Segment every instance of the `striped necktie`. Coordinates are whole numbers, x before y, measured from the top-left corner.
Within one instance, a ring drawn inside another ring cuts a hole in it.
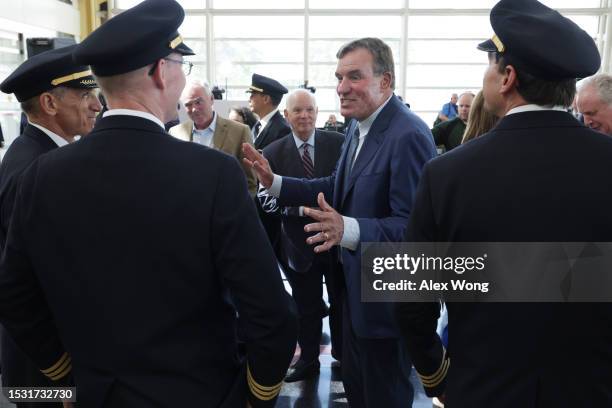
[[[253,129],[253,140],[254,142],[257,138],[259,134],[259,132],[261,128],[261,122],[259,121],[257,121],[254,126]]]
[[[314,168],[313,164],[312,159],[309,152],[309,146],[306,142],[302,145],[303,151],[302,158],[302,162],[304,169],[305,175],[307,179],[312,179],[314,175]]]

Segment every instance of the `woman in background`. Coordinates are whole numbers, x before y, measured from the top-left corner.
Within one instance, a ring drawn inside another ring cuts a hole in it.
[[[253,129],[253,127],[258,120],[254,113],[253,113],[246,107],[232,107],[229,114],[229,119],[247,125],[249,129]]]
[[[481,90],[477,94],[472,103],[465,132],[462,141],[463,144],[490,131],[498,122],[499,118],[493,114],[485,110],[484,105],[484,98]]]

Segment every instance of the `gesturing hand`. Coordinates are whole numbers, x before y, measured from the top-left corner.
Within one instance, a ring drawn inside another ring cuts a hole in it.
[[[273,180],[273,173],[267,159],[251,145],[247,143],[243,143],[242,146],[243,156],[244,154],[243,162],[254,169],[261,184],[267,189],[271,187]]]
[[[308,238],[306,242],[311,245],[323,242],[323,244],[319,245],[314,248],[315,253],[319,253],[330,250],[334,245],[338,245],[341,241],[344,233],[344,222],[342,216],[332,207],[325,201],[323,193],[319,193],[317,199],[320,209],[318,210],[311,208],[304,208],[304,214],[319,222],[308,224],[303,228],[307,232],[319,232],[315,235]]]

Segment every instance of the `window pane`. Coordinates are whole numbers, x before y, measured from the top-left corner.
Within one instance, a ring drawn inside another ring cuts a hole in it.
[[[454,93],[460,94],[467,91],[475,93],[481,88],[477,88],[470,88],[466,89],[462,88],[448,89],[412,89],[408,88],[403,96],[405,101],[411,105],[411,109],[417,111],[432,111],[439,112],[444,104],[450,101],[450,97]]]
[[[487,65],[470,66],[450,65],[408,65],[407,72],[406,86],[445,86],[454,87],[456,86],[469,88],[472,87],[481,87],[483,78]]]
[[[600,0],[579,0],[581,1],[573,0],[540,0],[541,2],[549,7],[558,9],[561,8],[596,8],[600,7]]]
[[[297,9],[305,7],[304,0],[296,0],[270,1],[235,0],[213,0],[213,7],[223,9]]]
[[[223,84],[227,81],[228,85],[235,86],[244,86],[244,91],[251,82],[252,73],[257,73],[269,77],[274,78],[289,89],[292,89],[303,83],[303,65],[299,64],[252,64],[230,63],[217,63],[216,68],[216,81]]]
[[[309,62],[331,62],[336,63],[336,54],[340,47],[348,41],[343,40],[337,41],[319,40],[309,41]]]
[[[183,8],[188,9],[201,9],[205,8],[206,4],[206,0],[177,0],[178,3],[182,5]],[[130,8],[142,2],[144,0],[115,0],[115,7],[119,9],[125,9]]]
[[[476,49],[478,41],[471,40],[463,41],[439,40],[410,40],[408,43],[408,63],[423,62],[432,63],[439,62],[476,63],[486,63],[487,59],[487,54]]]
[[[185,44],[191,48],[195,53],[197,55],[191,56],[186,56],[185,59],[191,61],[201,61],[206,59],[206,41],[203,39],[199,39],[185,38],[184,40]]]
[[[206,20],[205,16],[186,16],[182,24],[179,28],[179,32],[183,37],[187,37],[204,38],[206,35]]]
[[[225,96],[227,100],[241,101],[235,105],[239,106],[243,106],[248,107],[248,101],[249,95],[245,92],[247,88],[245,87],[227,87]],[[222,82],[220,85],[225,86]]]
[[[119,9],[125,9],[130,8],[142,2],[144,0],[115,0],[115,7]]]
[[[423,120],[428,126],[433,127],[433,124],[437,116],[437,112],[428,112],[416,111],[412,111]]]
[[[335,88],[317,88],[315,95],[319,109],[320,110],[340,111],[339,100]]]
[[[216,40],[215,45],[216,59],[221,62],[230,61],[281,62],[303,62],[304,54],[303,45],[303,41],[293,40],[256,40],[250,41],[228,40]]]
[[[177,0],[179,4],[181,4],[184,9],[201,9],[205,8],[206,4],[206,0]]]
[[[375,35],[380,38],[400,38],[401,18],[398,16],[312,16],[310,19],[310,38],[345,38],[350,39],[371,36],[373,35],[373,30],[375,30]]]
[[[205,81],[208,81],[207,74],[207,69],[205,61],[204,62],[194,63],[194,65],[191,73],[188,78],[188,80],[192,80],[197,79]]]
[[[421,9],[425,8],[430,9],[446,8],[451,9],[491,9],[499,0],[463,0],[459,1],[453,0],[438,0],[434,1],[428,0],[410,0],[410,8]]]
[[[216,16],[214,19],[214,27],[215,37],[230,38],[246,38],[250,37],[259,38],[276,38],[280,37],[289,38],[304,38],[304,17],[300,16]]]
[[[425,8],[430,9],[446,8],[451,9],[491,9],[499,0],[464,0],[460,1],[452,0],[438,0],[434,1],[428,0],[410,0],[410,8],[421,9]],[[558,9],[561,8],[596,8],[600,7],[600,0],[540,0],[541,2],[549,7]]]
[[[489,38],[493,35],[489,20],[489,16],[412,16],[408,18],[408,36],[411,38]]]
[[[309,7],[315,9],[344,9],[348,8],[357,9],[382,9],[403,8],[403,0],[379,0],[375,1],[369,0],[352,0],[347,8],[347,0],[310,0]]]
[[[349,39],[345,40],[334,41],[326,40],[313,40],[309,42],[309,63],[322,63],[329,62],[335,65],[337,61],[336,55],[341,46],[348,42]],[[399,39],[397,40],[385,40],[386,44],[391,48],[395,62],[399,62]]]
[[[336,69],[336,64],[324,65],[309,65],[309,83],[313,86],[317,87],[324,86],[335,86],[337,81],[334,74]]]

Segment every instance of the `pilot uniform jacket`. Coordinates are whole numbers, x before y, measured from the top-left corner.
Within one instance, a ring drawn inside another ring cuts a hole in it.
[[[72,369],[80,407],[238,407],[246,405],[247,391],[252,406],[273,406],[295,348],[296,328],[294,305],[284,289],[271,247],[266,240],[247,189],[243,173],[235,159],[209,148],[173,138],[153,121],[133,116],[104,116],[85,139],[41,157],[24,174],[18,190],[5,253],[0,268],[0,320],[23,349],[50,375],[59,380]],[[239,359],[236,338],[236,317],[239,312],[247,351],[246,364]],[[25,289],[34,296],[20,296]]]
[[[26,125],[22,134],[13,141],[3,158],[0,168],[0,249],[4,248],[14,203],[17,182],[23,172],[37,157],[58,147],[56,143],[41,130],[31,125]],[[51,386],[51,381],[41,373],[39,369],[23,352],[13,341],[6,331],[2,329],[0,341],[0,365],[2,369],[2,382],[4,387],[31,386]],[[62,407],[59,403],[51,403],[49,407]]]
[[[255,148],[262,151],[267,145],[291,133],[291,129],[288,124],[278,110],[276,112],[267,123],[265,127],[260,132],[258,136],[256,136],[254,143]]]
[[[282,257],[281,262],[289,266],[298,273],[306,273],[311,267],[315,256],[319,257],[321,262],[325,258],[330,258],[327,262],[331,262],[331,255],[327,253],[315,255],[312,246],[306,243],[307,235],[303,229],[306,224],[314,221],[308,217],[299,217],[298,208],[281,210],[281,249]],[[278,175],[300,178],[306,178],[300,152],[297,148],[294,138],[291,134],[271,144],[264,150],[263,154],[268,160],[273,172]],[[333,173],[340,154],[340,149],[344,141],[344,136],[336,132],[315,130],[314,161],[314,178],[329,176]]]
[[[406,236],[406,241],[439,242],[612,242],[612,159],[612,138],[586,128],[565,111],[533,111],[512,114],[503,118],[492,131],[430,162],[425,168]],[[398,307],[398,317],[417,372],[429,379],[426,393],[436,395],[445,389],[447,406],[462,408],[483,407],[510,408],[521,407],[556,408],[612,406],[612,303],[448,303],[449,362],[442,360],[444,352],[435,331],[439,305],[424,303],[401,303]]]
[[[349,124],[337,169],[332,176],[320,179],[306,180],[284,177],[278,201],[280,205],[303,205],[316,206],[318,193],[323,192],[327,201],[342,215],[356,218],[360,228],[360,242],[395,242],[403,239],[422,169],[426,162],[435,156],[436,152],[429,128],[394,95],[384,107],[374,121],[356,158],[346,186],[343,186],[345,164],[348,154],[350,140],[357,126],[356,120]],[[394,315],[394,304],[389,302],[371,303],[361,302],[361,245],[354,251],[344,248],[340,248],[346,288],[348,311],[356,337],[374,339],[397,339],[400,335]]]
[[[245,125],[223,118],[216,114],[217,118],[216,126],[212,141],[212,148],[219,150],[235,157],[243,167],[244,172],[247,179],[248,189],[253,197],[257,189],[257,179],[252,169],[243,163],[242,143],[247,143],[252,144],[252,138],[249,128]],[[193,142],[193,121],[189,120],[188,121],[170,128],[169,133],[174,136],[180,139]]]

